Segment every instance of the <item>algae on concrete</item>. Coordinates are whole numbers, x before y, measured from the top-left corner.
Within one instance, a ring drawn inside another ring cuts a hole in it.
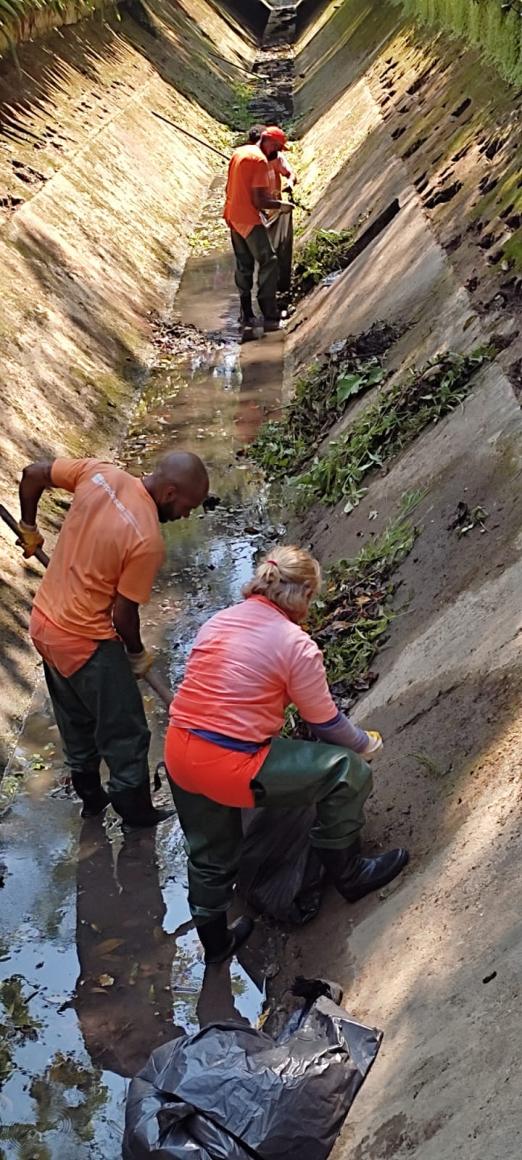
[[[494,64],[502,76],[511,83],[518,86],[522,81],[522,11],[517,0],[505,4],[498,0],[422,0],[392,0],[408,14],[423,24],[437,27],[453,35],[461,37],[480,52],[484,58]]]

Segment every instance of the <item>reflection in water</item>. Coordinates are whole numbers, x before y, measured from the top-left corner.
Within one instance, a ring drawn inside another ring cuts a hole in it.
[[[28,718],[16,758],[28,775],[6,822],[0,856],[9,871],[1,893],[0,972],[0,1022],[4,1043],[0,1053],[0,1158],[8,1160],[119,1160],[127,1079],[143,1064],[152,1049],[175,1035],[215,1020],[255,1021],[261,1009],[265,969],[273,955],[266,930],[259,923],[239,963],[204,969],[201,948],[190,920],[186,897],[185,858],[180,830],[172,823],[124,838],[113,815],[80,824],[78,806],[56,787],[63,772],[59,740],[45,696],[40,692],[37,710]],[[197,628],[213,612],[236,599],[258,553],[275,535],[267,524],[266,497],[261,480],[235,453],[254,436],[260,421],[280,400],[282,335],[240,347],[235,323],[236,299],[229,253],[190,259],[177,302],[183,320],[207,330],[222,330],[224,337],[207,356],[183,360],[163,357],[150,382],[123,454],[135,472],[145,471],[159,453],[180,444],[199,453],[210,465],[212,491],[221,495],[222,504],[209,516],[198,514],[167,529],[167,560],[144,620],[145,635],[174,686]],[[161,758],[165,711],[145,695],[152,734],[152,759]]]
[[[153,830],[133,833],[112,843],[101,825],[88,821],[82,825],[78,860],[76,936],[80,971],[74,1003],[80,1022],[86,1046],[93,1063],[125,1076],[133,1075],[144,1064],[153,1048],[182,1032],[182,1028],[173,1026],[170,987],[171,965],[176,945],[163,929],[165,906],[159,884],[155,850],[156,835]]]

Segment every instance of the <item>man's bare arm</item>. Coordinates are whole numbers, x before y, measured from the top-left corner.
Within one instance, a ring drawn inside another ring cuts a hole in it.
[[[285,212],[291,212],[292,208],[290,203],[271,197],[265,188],[256,188],[252,188],[252,198],[255,208],[260,210],[267,209],[279,209]]]
[[[139,605],[118,593],[114,603],[112,616],[114,628],[122,640],[128,652],[132,654],[140,654],[143,650],[143,644],[141,639]]]
[[[39,500],[44,490],[53,486],[51,476],[52,462],[36,462],[26,466],[23,470],[19,490],[21,521],[27,527],[35,527]]]

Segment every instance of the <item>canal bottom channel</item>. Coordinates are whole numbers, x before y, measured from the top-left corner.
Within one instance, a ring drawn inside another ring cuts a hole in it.
[[[125,1099],[129,1081],[156,1045],[217,1019],[235,1018],[255,1023],[262,1009],[266,979],[277,972],[277,941],[274,931],[259,922],[240,963],[204,970],[199,942],[192,926],[186,899],[186,865],[181,834],[175,818],[154,830],[124,834],[114,812],[107,809],[105,818],[81,822],[78,804],[63,785],[63,764],[59,738],[42,682],[36,692],[4,787],[21,785],[5,814],[0,841],[0,858],[5,870],[0,929],[0,1157],[6,1160],[116,1160],[121,1154]],[[167,558],[142,620],[144,640],[157,652],[157,666],[173,689],[179,680],[190,644],[199,626],[216,610],[238,599],[257,557],[282,531],[270,511],[264,483],[243,453],[264,418],[280,406],[282,386],[283,334],[242,345],[237,321],[237,300],[229,251],[221,242],[207,252],[190,257],[175,301],[177,323],[158,326],[156,364],[119,458],[134,474],[145,472],[163,452],[179,447],[198,452],[210,468],[211,490],[221,500],[214,511],[165,527]],[[152,732],[151,765],[161,760],[166,711],[148,691],[144,698]],[[170,795],[165,783],[158,797],[167,803]]]

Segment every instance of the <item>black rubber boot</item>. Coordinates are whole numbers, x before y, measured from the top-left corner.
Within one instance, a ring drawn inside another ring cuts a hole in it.
[[[254,314],[251,293],[240,295],[240,310],[239,323],[245,326],[253,326],[255,323],[255,318]]]
[[[276,331],[280,329],[281,323],[281,315],[275,298],[273,299],[259,299],[259,306],[263,314],[264,326],[264,331]]]
[[[81,818],[90,818],[98,816],[108,806],[110,798],[101,785],[99,769],[85,770],[72,772],[71,779],[74,790],[81,799],[83,804]]]
[[[368,894],[383,887],[394,879],[403,869],[409,861],[409,852],[403,848],[398,848],[381,855],[370,858],[363,857],[354,852],[354,846],[344,849],[318,849],[321,860],[329,876],[339,892],[347,901],[354,902]]]
[[[165,809],[158,809],[153,806],[149,781],[148,780],[140,786],[110,793],[110,800],[117,813],[121,816],[123,825],[127,827],[138,828],[152,827],[173,816],[175,810]]]
[[[206,965],[222,963],[233,956],[242,944],[246,942],[252,931],[254,924],[251,918],[242,915],[228,928],[225,911],[219,917],[201,926],[197,926],[198,936],[203,946],[205,953],[205,961]]]

